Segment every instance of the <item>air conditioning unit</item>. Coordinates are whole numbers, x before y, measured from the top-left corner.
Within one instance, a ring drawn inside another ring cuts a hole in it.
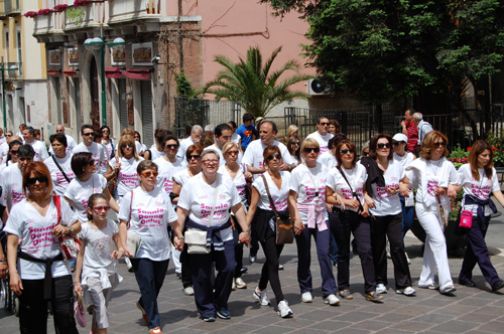
[[[313,78],[315,79],[310,79],[308,82],[308,94],[311,96],[315,96],[328,95],[330,92],[330,86],[325,82],[319,78]]]

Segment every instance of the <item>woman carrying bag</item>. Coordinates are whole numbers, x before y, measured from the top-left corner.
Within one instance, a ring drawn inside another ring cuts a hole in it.
[[[280,170],[283,160],[278,146],[267,146],[263,152],[263,156],[265,164],[266,172],[254,180],[252,187],[251,201],[247,215],[247,223],[252,226],[252,232],[255,238],[260,242],[264,252],[266,260],[262,268],[259,283],[254,291],[253,296],[261,306],[268,306],[270,303],[266,293],[266,287],[269,282],[274,293],[279,313],[282,318],[289,318],[293,316],[293,312],[283,294],[280,282],[278,270],[280,253],[283,248],[283,244],[277,244],[276,219],[278,215],[289,216],[288,211],[288,200],[290,181],[290,173],[285,171]],[[303,227],[301,223],[297,223],[294,228],[297,233],[300,233]]]

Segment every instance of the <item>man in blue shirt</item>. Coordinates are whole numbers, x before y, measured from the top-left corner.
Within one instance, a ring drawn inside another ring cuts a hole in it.
[[[243,151],[245,151],[250,142],[251,142],[259,137],[259,135],[253,123],[254,121],[254,116],[249,113],[245,113],[242,118],[243,124],[238,128],[236,132],[241,138],[241,147]]]

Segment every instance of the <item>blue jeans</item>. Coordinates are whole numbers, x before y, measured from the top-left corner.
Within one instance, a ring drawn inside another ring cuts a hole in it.
[[[404,239],[405,234],[410,230],[414,222],[414,218],[415,208],[414,206],[405,207],[405,198],[402,196],[400,196],[400,200],[402,212],[402,219],[401,224],[403,236]]]
[[[143,308],[147,314],[149,321],[148,327],[151,329],[160,326],[160,319],[157,301],[158,294],[163,284],[168,266],[169,260],[161,261],[153,261],[149,259],[141,258],[131,259],[135,274],[136,279],[140,290],[141,296],[139,303]]]

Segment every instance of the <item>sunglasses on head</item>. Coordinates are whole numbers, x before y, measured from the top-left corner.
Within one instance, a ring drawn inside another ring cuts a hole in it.
[[[318,153],[320,152],[320,148],[316,147],[305,147],[303,150],[304,153],[312,153],[310,152]]]
[[[36,184],[37,180],[40,183],[48,183],[48,178],[44,176],[38,176],[40,177],[35,177],[29,178],[26,180],[26,184],[29,186]]]
[[[390,148],[392,146],[388,143],[378,143],[377,146],[377,148],[382,149],[386,148]]]
[[[275,159],[277,160],[281,160],[281,155],[277,153],[272,155],[271,155],[266,158],[267,161],[271,161]]]

